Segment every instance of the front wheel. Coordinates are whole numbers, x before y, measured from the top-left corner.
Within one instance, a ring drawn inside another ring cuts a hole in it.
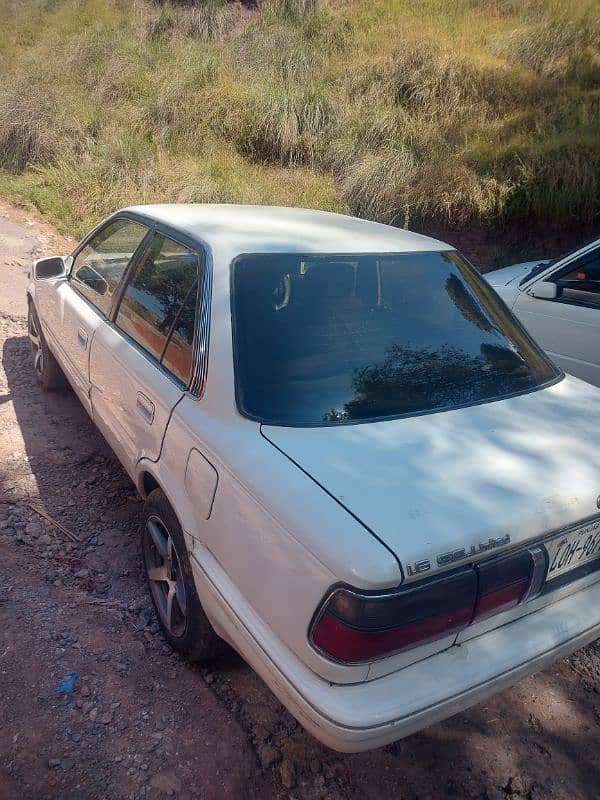
[[[172,647],[195,661],[208,661],[224,653],[228,646],[214,631],[202,607],[197,594],[183,534],[177,518],[162,490],[156,489],[148,495],[144,509],[142,532],[142,550],[144,566],[151,597],[165,638]]]
[[[28,306],[28,335],[31,349],[33,370],[40,385],[44,391],[51,391],[63,388],[66,384],[66,380],[60,366],[51,352],[43,335],[38,315],[31,300]]]

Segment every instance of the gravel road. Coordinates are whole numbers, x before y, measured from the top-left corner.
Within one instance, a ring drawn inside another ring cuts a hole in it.
[[[276,798],[300,800],[352,800],[460,798],[495,800],[597,798],[600,794],[600,643],[594,644],[483,704],[390,747],[360,755],[340,755],[327,750],[307,735],[238,656],[232,653],[209,668],[190,665],[173,653],[161,638],[141,574],[138,531],[141,502],[134,488],[71,391],[44,396],[31,374],[25,320],[26,273],[34,256],[69,251],[70,243],[33,215],[0,203],[0,800],[160,798]],[[57,694],[57,687],[76,673],[73,693]],[[45,515],[77,536],[74,542]]]

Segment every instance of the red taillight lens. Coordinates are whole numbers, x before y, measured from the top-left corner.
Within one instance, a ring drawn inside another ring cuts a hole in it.
[[[511,608],[521,601],[530,585],[533,568],[533,559],[531,554],[527,549],[510,555],[489,560],[476,566],[479,579],[478,595],[473,622],[478,621]]]
[[[476,600],[477,576],[471,567],[449,575],[390,594],[365,595],[342,587],[331,594],[313,626],[311,638],[316,647],[330,657],[345,663],[358,663],[405,650],[458,632],[468,625],[472,617]]]
[[[436,579],[427,580],[390,593],[368,594],[347,588],[335,589],[321,607],[311,628],[310,638],[317,649],[330,658],[343,663],[360,663],[396,653],[458,633],[468,625],[512,608],[524,600],[536,596],[543,584],[546,567],[540,547],[526,549],[471,565]]]

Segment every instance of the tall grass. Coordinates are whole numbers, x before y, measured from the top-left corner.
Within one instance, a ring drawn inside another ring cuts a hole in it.
[[[419,4],[390,0],[264,0],[259,8],[216,0],[3,0],[0,11],[0,192],[41,207],[61,228],[79,232],[117,205],[156,200],[235,200],[303,205],[346,211],[400,225],[495,225],[504,223],[600,226],[600,0],[421,0]]]

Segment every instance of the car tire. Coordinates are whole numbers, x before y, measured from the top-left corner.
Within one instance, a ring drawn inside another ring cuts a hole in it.
[[[197,594],[184,536],[176,515],[162,490],[156,488],[148,495],[144,508],[142,530],[142,556],[149,590],[163,635],[171,646],[192,661],[209,661],[226,652],[228,646],[215,632],[204,611]]]
[[[51,351],[43,334],[39,318],[32,301],[28,302],[28,336],[31,348],[33,369],[39,384],[44,391],[54,391],[64,388],[67,382],[63,372]]]

